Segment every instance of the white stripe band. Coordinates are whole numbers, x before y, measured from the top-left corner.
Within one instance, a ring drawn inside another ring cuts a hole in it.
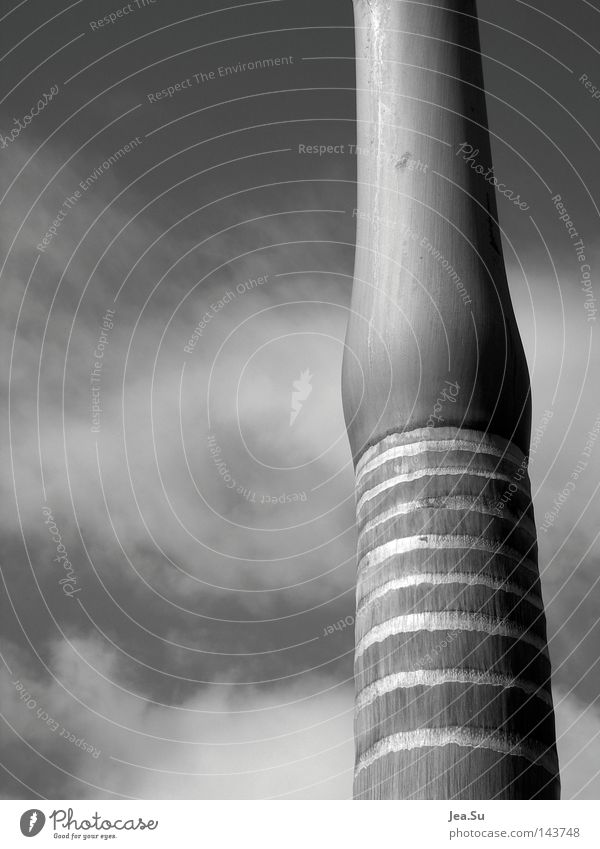
[[[458,476],[463,477],[481,477],[491,480],[512,484],[529,499],[531,495],[529,488],[516,481],[512,476],[483,469],[471,468],[462,466],[460,467],[438,467],[416,470],[391,477],[371,489],[364,492],[358,501],[356,510],[358,515],[366,502],[388,490],[403,483],[408,483],[426,477]]]
[[[356,710],[359,711],[383,696],[396,690],[421,686],[433,687],[449,683],[454,683],[478,685],[487,685],[506,689],[513,688],[518,689],[529,695],[534,695],[550,706],[553,706],[552,698],[548,692],[535,684],[505,675],[469,669],[422,669],[398,672],[387,676],[366,687],[356,697]]]
[[[520,519],[508,512],[504,512],[495,508],[495,501],[486,500],[479,496],[432,496],[395,505],[367,522],[359,535],[359,542],[363,535],[373,531],[381,524],[398,517],[423,510],[446,510],[455,511],[464,510],[470,513],[488,515],[508,521],[517,529],[530,535],[535,542],[536,532],[534,523],[524,514]]]
[[[499,590],[523,599],[540,610],[544,609],[542,600],[536,595],[525,590],[513,583],[509,583],[503,580],[484,573],[465,573],[461,572],[427,573],[415,573],[391,580],[371,592],[360,602],[357,612],[357,616],[361,616],[370,606],[378,600],[395,591],[424,585],[439,586],[456,584],[467,586],[484,586],[491,589]]]
[[[474,443],[482,447],[488,445],[496,450],[500,449],[507,457],[519,465],[525,456],[518,446],[506,439],[490,433],[466,428],[448,427],[434,428],[419,428],[409,432],[401,432],[389,433],[373,444],[362,454],[356,465],[356,470],[359,471],[388,445],[392,448],[405,446],[428,441],[455,443],[460,442]]]
[[[467,451],[473,454],[493,456],[517,466],[523,462],[524,454],[521,459],[508,451],[502,449],[491,443],[454,439],[446,440],[426,440],[398,445],[384,451],[363,464],[357,464],[356,476],[358,481],[364,476],[370,473],[385,463],[391,460],[417,456],[426,452],[449,453],[457,451]]]
[[[363,569],[370,569],[381,564],[392,557],[418,550],[437,550],[446,551],[456,549],[483,551],[493,555],[501,555],[515,561],[538,576],[538,571],[534,562],[514,549],[497,541],[489,541],[479,537],[464,535],[446,535],[422,534],[391,540],[381,545],[364,555],[358,565],[359,572]]]
[[[429,611],[395,617],[372,627],[362,638],[356,646],[355,659],[357,660],[373,645],[384,641],[390,637],[406,633],[415,633],[421,631],[460,631],[485,633],[492,636],[508,637],[521,640],[533,646],[546,655],[548,651],[546,641],[534,634],[526,633],[520,626],[502,619],[497,619],[478,613],[463,611]]]
[[[557,773],[557,761],[554,753],[538,744],[524,743],[519,738],[491,730],[475,728],[449,727],[445,728],[426,728],[397,733],[381,740],[363,754],[357,763],[356,774],[372,765],[381,758],[392,753],[426,747],[441,747],[453,744],[462,747],[489,749],[498,753],[524,758],[532,763],[536,763],[552,775]]]

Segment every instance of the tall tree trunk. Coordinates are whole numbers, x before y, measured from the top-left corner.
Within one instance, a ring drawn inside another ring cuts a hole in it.
[[[498,799],[559,798],[559,784],[545,619],[538,572],[536,537],[527,466],[531,413],[529,376],[508,289],[499,233],[474,0],[355,0],[357,53],[358,165],[357,242],[353,296],[343,367],[344,410],[355,464],[359,539],[355,672],[357,689],[355,723],[356,751],[355,797],[363,799]]]

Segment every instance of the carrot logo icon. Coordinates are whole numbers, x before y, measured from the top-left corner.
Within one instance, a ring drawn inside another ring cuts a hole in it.
[[[302,408],[304,403],[312,393],[313,389],[311,382],[313,377],[308,369],[301,372],[299,379],[293,382],[293,388],[291,406],[290,423],[290,427],[293,426]]]
[[[45,815],[40,809],[30,809],[23,813],[20,819],[20,828],[23,835],[27,837],[33,837],[40,833],[45,824]]]

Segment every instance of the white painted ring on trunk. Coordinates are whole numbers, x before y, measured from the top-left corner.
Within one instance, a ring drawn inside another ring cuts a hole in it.
[[[418,550],[436,550],[447,551],[457,549],[483,551],[492,555],[500,555],[516,562],[538,577],[538,570],[536,564],[530,559],[513,548],[499,541],[468,535],[450,535],[420,534],[391,540],[375,548],[363,556],[358,565],[358,571],[365,569],[371,569],[380,565],[392,557]]]
[[[546,640],[534,634],[526,632],[523,628],[509,621],[493,618],[479,613],[463,611],[427,611],[414,614],[407,614],[392,618],[371,628],[356,645],[355,659],[359,660],[368,648],[389,638],[401,634],[423,631],[458,631],[486,633],[490,636],[507,637],[525,642],[535,647],[547,657],[548,651]]]
[[[514,485],[518,491],[530,499],[530,488],[528,483],[524,486],[521,482],[517,482],[512,475],[464,466],[455,466],[453,467],[434,467],[416,470],[391,477],[363,493],[358,501],[356,509],[358,516],[366,503],[386,491],[404,483],[408,483],[426,477],[447,477],[447,476],[464,478],[475,477],[484,478],[491,481],[498,481]]]
[[[473,455],[483,455],[492,456],[517,466],[522,465],[524,457],[520,462],[517,455],[511,454],[489,442],[474,441],[462,439],[453,439],[443,440],[431,439],[394,446],[376,455],[366,463],[357,464],[356,475],[357,484],[365,476],[391,460],[417,456],[426,452],[445,453],[452,453],[457,451],[468,452]]]
[[[421,669],[397,672],[380,679],[366,687],[357,694],[356,701],[356,711],[361,710],[383,696],[396,690],[421,686],[434,687],[449,683],[484,685],[506,689],[515,688],[529,695],[535,696],[545,702],[549,707],[553,705],[552,697],[547,691],[533,683],[506,675],[470,669],[452,668],[454,669]]]
[[[525,600],[540,610],[544,609],[543,601],[539,596],[516,585],[482,572],[477,573],[457,572],[418,572],[410,574],[406,574],[385,583],[372,591],[360,601],[357,611],[357,617],[363,615],[365,611],[377,601],[398,590],[407,589],[424,585],[437,586],[455,585],[466,586],[478,586],[501,591]]]
[[[376,461],[387,451],[400,450],[398,456],[412,456],[427,450],[471,450],[475,453],[488,453],[494,456],[500,456],[517,466],[522,465],[525,460],[525,455],[514,443],[493,434],[467,429],[452,427],[442,427],[438,428],[421,428],[411,431],[388,434],[364,452],[356,464],[356,476],[362,474],[365,466]],[[427,448],[427,445],[447,445],[445,449]],[[461,445],[476,446],[468,449],[459,447]]]
[[[497,731],[480,728],[445,727],[447,728],[425,728],[393,734],[382,739],[363,754],[358,761],[356,768],[357,774],[388,754],[426,747],[436,748],[454,744],[460,747],[479,748],[487,749],[510,756],[521,757],[532,763],[537,764],[551,774],[557,774],[558,765],[555,753],[536,743],[525,743],[520,739]]]
[[[490,516],[503,519],[509,522],[521,531],[526,532],[535,542],[537,537],[534,523],[525,515],[518,518],[508,511],[504,512],[495,508],[496,501],[479,496],[460,496],[431,496],[397,504],[385,511],[376,515],[366,523],[359,535],[359,543],[363,535],[373,531],[381,524],[404,515],[409,515],[421,510],[440,510],[459,511],[464,510],[467,514],[472,513]]]

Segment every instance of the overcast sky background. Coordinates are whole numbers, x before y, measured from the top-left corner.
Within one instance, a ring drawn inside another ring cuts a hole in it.
[[[233,3],[228,0],[158,0],[96,30],[89,23],[123,7],[113,2],[28,0],[1,4],[0,132],[5,137],[53,84],[59,91],[37,117],[0,151],[2,435],[0,737],[0,793],[5,798],[350,798],[352,781],[353,627],[346,625],[354,611],[355,543],[353,477],[342,414],[339,379],[353,264],[355,185],[355,109],[352,2],[346,0]],[[495,172],[531,205],[529,216],[499,198],[506,262],[533,383],[534,428],[553,411],[530,466],[539,526],[566,485],[600,414],[598,332],[586,313],[575,248],[551,200],[559,192],[585,243],[596,297],[600,297],[598,183],[600,104],[579,80],[583,73],[600,88],[600,7],[597,0],[479,0]],[[548,614],[564,798],[600,798],[600,550],[598,539],[600,443],[540,543],[540,565]],[[115,310],[101,357],[99,432],[92,432],[91,381],[105,311]],[[43,252],[36,248],[66,200],[96,168],[102,173],[73,204]],[[313,390],[291,427],[292,385],[309,369]],[[219,76],[218,67],[288,56],[286,65]],[[46,519],[50,510],[73,571],[69,585]],[[344,153],[318,157],[298,153],[302,144],[344,144]],[[187,78],[193,85],[155,103],[147,96]],[[140,142],[108,170],[101,163],[136,137]],[[184,348],[210,306],[215,307],[191,353]],[[193,75],[213,71],[216,78],[196,85]]]

